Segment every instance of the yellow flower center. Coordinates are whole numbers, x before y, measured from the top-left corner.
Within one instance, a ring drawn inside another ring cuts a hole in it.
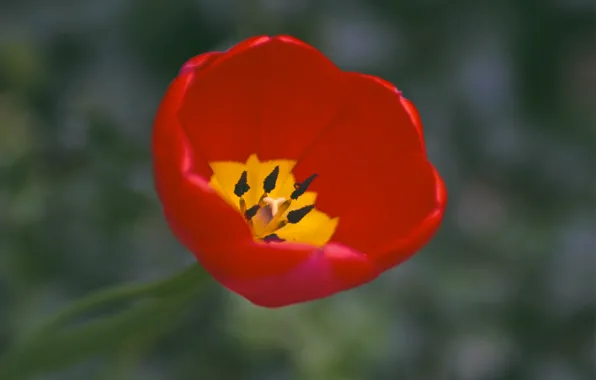
[[[245,163],[226,161],[209,163],[213,173],[209,184],[225,200],[245,217],[256,241],[269,243],[274,242],[299,242],[322,246],[330,240],[337,227],[338,218],[332,218],[315,208],[316,193],[307,189],[317,176],[315,173],[298,184],[291,171],[297,162],[289,160],[274,160],[261,162],[254,153]]]

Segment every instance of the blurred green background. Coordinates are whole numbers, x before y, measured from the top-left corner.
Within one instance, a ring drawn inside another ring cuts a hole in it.
[[[188,58],[205,51],[226,49],[247,36],[262,34],[291,34],[317,47],[344,69],[378,75],[396,84],[418,107],[424,122],[429,155],[446,180],[450,201],[443,226],[434,240],[415,257],[366,286],[320,301],[277,310],[262,309],[210,282],[203,295],[192,301],[181,323],[150,344],[127,344],[125,336],[119,349],[36,379],[116,379],[145,380],[247,379],[252,380],[586,380],[595,378],[596,254],[596,3],[592,0],[559,1],[519,0],[494,1],[298,0],[0,0],[0,354],[58,309],[91,292],[118,284],[164,278],[195,261],[175,240],[164,222],[152,183],[149,142],[154,114],[169,82]]]

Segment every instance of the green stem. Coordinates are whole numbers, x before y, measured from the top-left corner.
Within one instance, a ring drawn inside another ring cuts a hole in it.
[[[99,376],[97,380],[126,380],[132,378],[135,370],[140,364],[144,356],[148,354],[160,338],[172,330],[185,314],[178,311],[191,301],[196,293],[191,292],[186,295],[182,294],[171,309],[170,317],[151,330],[138,330],[132,333],[120,347],[109,355],[105,366],[106,371]],[[192,296],[189,299],[188,295]]]
[[[168,279],[140,286],[122,287],[98,293],[79,301],[55,316],[44,327],[17,346],[13,346],[0,360],[0,373],[3,379],[20,380],[39,373],[58,370],[99,354],[116,352],[123,347],[133,347],[144,342],[149,343],[175,324],[201,289],[206,277],[198,265],[192,267]],[[120,312],[100,318],[93,319],[80,326],[65,328],[61,326],[74,317],[114,302],[134,299],[140,301]]]
[[[171,311],[168,318],[160,323],[150,330],[138,330],[130,332],[126,340],[119,346],[118,350],[112,350],[107,359],[106,370],[97,380],[126,380],[132,378],[132,374],[144,357],[159,340],[163,336],[173,329],[177,324],[186,314],[179,311],[185,309],[185,305],[188,305],[197,294],[196,289],[184,290],[176,296],[176,299],[168,299],[169,308]]]
[[[41,329],[37,333],[43,333],[58,328],[66,322],[77,316],[99,309],[114,303],[135,300],[141,297],[164,297],[180,291],[191,286],[201,280],[205,276],[200,265],[194,264],[182,272],[164,280],[159,280],[145,284],[120,286],[110,289],[97,292],[75,302],[49,319]]]

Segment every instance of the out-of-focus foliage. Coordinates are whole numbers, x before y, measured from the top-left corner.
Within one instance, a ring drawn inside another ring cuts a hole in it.
[[[0,353],[58,309],[92,291],[120,283],[167,277],[195,260],[174,239],[165,224],[152,185],[149,148],[152,119],[161,96],[184,60],[207,50],[222,49],[254,34],[292,34],[318,47],[342,68],[378,75],[392,81],[418,106],[424,123],[429,154],[445,178],[451,196],[445,223],[431,244],[411,260],[367,286],[324,300],[279,310],[259,309],[215,285],[188,307],[193,310],[173,332],[151,345],[123,345],[107,357],[97,358],[40,379],[190,379],[441,380],[581,380],[594,378],[596,295],[596,5],[592,0],[540,1],[254,0],[76,0],[0,0]]]

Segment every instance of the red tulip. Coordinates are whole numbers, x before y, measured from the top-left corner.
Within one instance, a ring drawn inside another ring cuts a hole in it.
[[[173,232],[212,276],[229,289],[262,306],[278,307],[321,298],[364,284],[408,258],[425,244],[438,229],[446,204],[446,191],[443,181],[426,156],[421,121],[415,107],[391,84],[373,76],[342,71],[313,47],[289,36],[263,37],[247,39],[226,52],[210,52],[195,57],[186,63],[167,91],[156,116],[153,139],[154,169],[156,187],[167,220]]]

